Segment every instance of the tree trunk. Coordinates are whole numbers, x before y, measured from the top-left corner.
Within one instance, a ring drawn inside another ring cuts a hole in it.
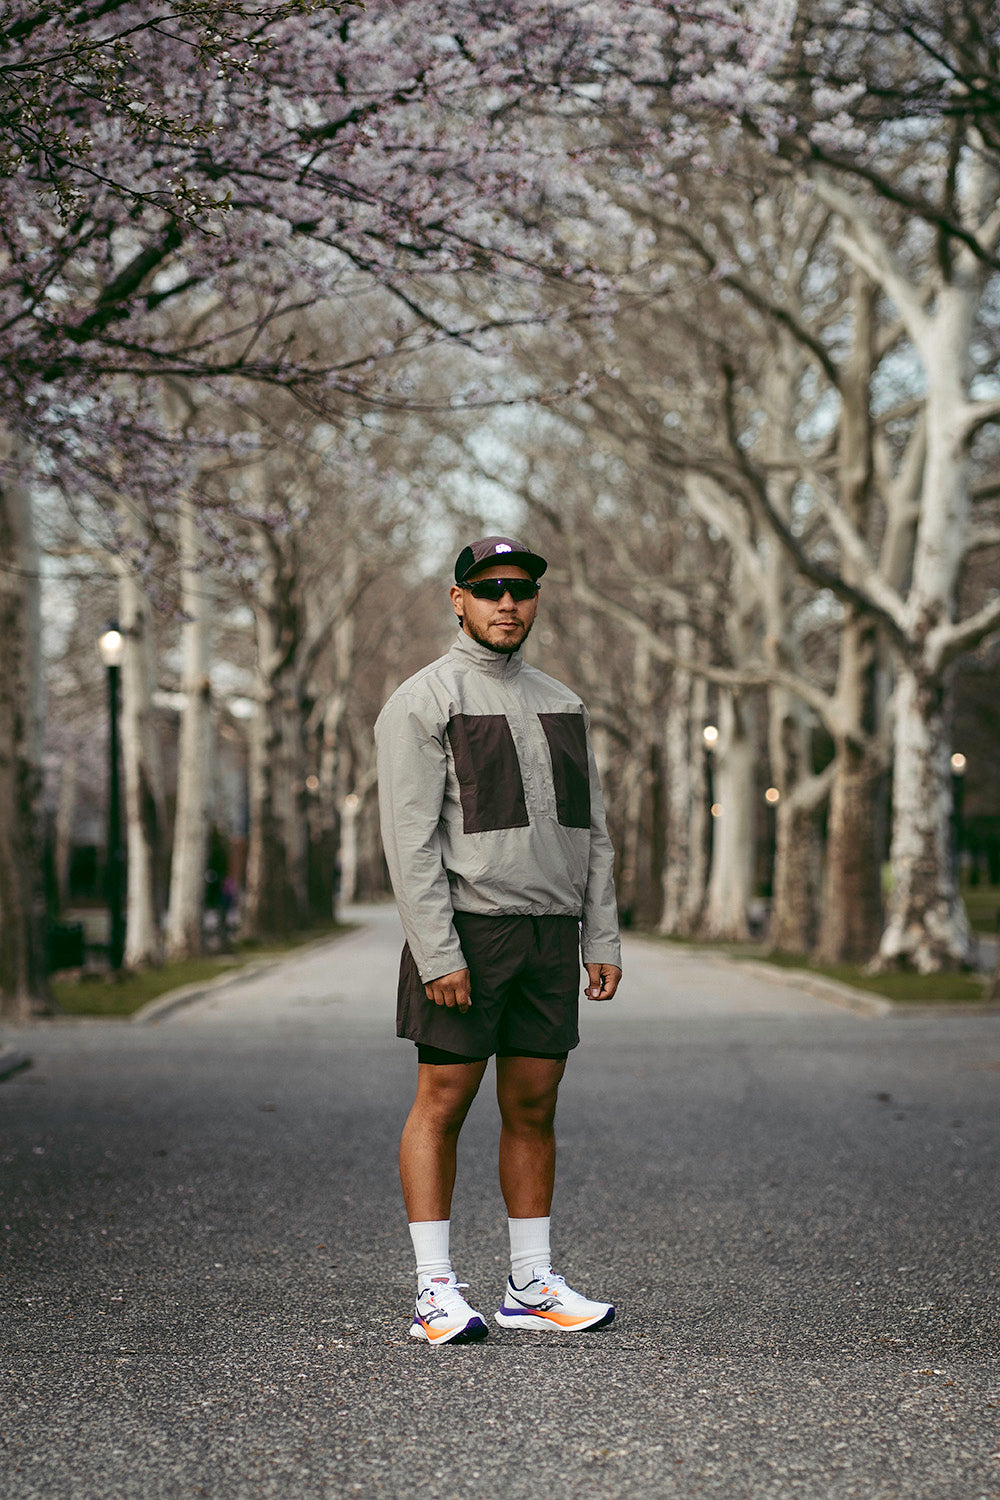
[[[706,717],[707,683],[680,669],[673,674],[667,711],[663,753],[667,811],[666,847],[662,875],[662,908],[657,930],[664,936],[690,937],[699,927],[705,898],[708,869],[708,813],[703,731]],[[693,653],[694,632],[684,625],[677,630],[677,654],[687,660]]]
[[[877,951],[883,924],[879,838],[879,802],[882,768],[877,757],[848,739],[837,745],[834,777],[830,795],[820,934],[815,957],[822,963],[856,962],[867,963]]]
[[[652,662],[648,644],[640,640],[635,643],[633,658],[633,676],[630,694],[629,714],[633,727],[619,791],[622,819],[622,836],[619,851],[620,870],[618,888],[621,913],[626,927],[638,918],[641,899],[641,865],[645,840],[642,817],[650,782],[651,724],[653,715],[652,698]]]
[[[120,734],[125,797],[127,894],[126,907],[126,939],[123,960],[125,969],[138,969],[158,963],[161,957],[162,872],[164,812],[159,747],[155,732],[152,703],[153,665],[152,621],[148,601],[133,575],[125,568],[119,576],[119,622],[122,638]]]
[[[709,768],[703,731],[707,722],[708,684],[704,678],[696,678],[692,688],[692,710],[688,731],[690,760],[693,770],[693,782],[690,812],[690,867],[682,910],[682,921],[685,935],[696,933],[700,927],[707,899],[712,828]]]
[[[966,913],[958,891],[953,848],[951,773],[945,691],[937,679],[921,678],[909,664],[902,664],[896,691],[896,723],[893,791],[892,878],[887,925],[881,939],[878,960],[881,967],[906,966],[925,972],[966,967],[972,963],[972,941]]]
[[[819,778],[807,778],[781,797],[776,809],[776,839],[772,897],[772,911],[768,934],[769,945],[776,951],[798,954],[810,954],[815,939],[819,899],[821,855],[817,823],[818,805],[825,795],[819,788]]]
[[[9,477],[0,484],[0,640],[4,646],[0,674],[0,1014],[15,1021],[52,1010],[46,972],[46,906],[43,872],[41,745],[40,602],[39,562],[33,532],[30,493],[22,482]]]
[[[185,500],[180,507],[178,522],[181,574],[181,605],[185,616],[181,632],[183,705],[180,723],[177,790],[167,931],[167,952],[173,960],[198,954],[203,948],[203,919],[213,761],[213,733],[210,671],[211,657],[211,587],[205,572],[201,537],[193,504]]]
[[[671,684],[664,735],[664,768],[667,817],[666,844],[661,879],[663,896],[658,931],[663,936],[686,936],[686,898],[690,867],[691,843],[691,810],[694,785],[694,770],[690,756],[691,678],[687,672],[675,672]]]
[[[70,894],[70,867],[73,837],[73,828],[77,805],[78,752],[75,747],[67,750],[61,758],[59,773],[59,786],[55,825],[54,870],[57,898],[60,912],[64,912],[69,904]]]
[[[340,863],[341,874],[340,883],[340,897],[345,904],[352,904],[357,898],[359,878],[358,823],[360,800],[356,792],[350,792],[343,800],[341,808]]]
[[[285,766],[283,738],[285,730],[282,698],[287,690],[288,666],[293,660],[300,632],[292,584],[281,569],[281,559],[272,539],[262,533],[257,540],[264,562],[254,599],[257,652],[256,712],[251,729],[249,767],[250,821],[243,928],[249,937],[290,931],[296,924],[296,900],[289,874],[289,856],[285,841],[287,828],[286,795],[281,782]]]
[[[883,927],[881,880],[883,824],[879,803],[883,765],[877,739],[878,724],[881,711],[878,678],[878,638],[875,623],[851,609],[841,632],[834,724],[835,753],[828,822],[820,933],[816,956],[822,963],[869,962],[877,951]]]
[[[355,627],[352,616],[337,621],[333,628],[334,664],[334,688],[323,703],[318,772],[318,787],[312,815],[312,864],[314,869],[312,907],[317,916],[335,916],[339,899],[353,900],[356,883],[356,860],[350,895],[345,895],[344,856],[341,847],[345,800],[352,790],[347,784],[348,758],[343,752],[343,728],[348,702],[348,690],[354,658]]]
[[[725,690],[720,693],[719,734],[715,755],[714,802],[719,811],[712,824],[712,855],[706,907],[700,934],[714,940],[739,941],[749,937],[748,906],[752,891],[754,836],[753,822],[754,766],[754,745],[750,728],[752,713],[748,701]]]
[[[282,843],[286,852],[287,876],[292,905],[289,922],[294,929],[307,928],[309,920],[309,840],[307,777],[309,773],[305,735],[305,721],[308,710],[298,672],[291,667],[285,675],[285,689],[281,696],[281,730],[280,739],[281,773],[279,778]]]
[[[769,944],[778,951],[801,954],[811,952],[818,919],[819,876],[819,848],[816,819],[823,793],[810,768],[808,731],[801,702],[784,686],[774,686],[767,692],[770,769],[780,797],[775,809],[775,845],[772,878],[772,905],[768,936]],[[787,634],[787,623],[783,612],[773,607],[767,621],[773,631],[777,622]]]
[[[257,709],[250,735],[249,779],[250,822],[243,927],[244,935],[254,937],[285,932],[291,927],[294,904],[287,876],[287,854],[283,841],[284,827],[277,804],[278,754],[281,738],[280,716],[275,711],[273,688],[261,683],[258,690]]]
[[[909,964],[924,972],[962,967],[971,963],[971,940],[966,914],[958,893],[952,841],[952,795],[944,665],[933,656],[932,631],[955,618],[957,585],[966,547],[971,513],[969,436],[966,421],[970,375],[970,341],[981,276],[980,268],[959,275],[941,290],[919,346],[927,373],[926,451],[912,581],[907,607],[910,623],[911,655],[900,663],[896,693],[892,847],[893,882],[887,924],[879,949],[880,965]]]

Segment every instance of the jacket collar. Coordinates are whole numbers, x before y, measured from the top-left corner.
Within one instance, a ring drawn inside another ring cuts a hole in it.
[[[472,638],[460,627],[456,638],[451,648],[451,653],[490,675],[503,679],[510,679],[517,676],[523,664],[521,648],[509,656],[491,650]]]

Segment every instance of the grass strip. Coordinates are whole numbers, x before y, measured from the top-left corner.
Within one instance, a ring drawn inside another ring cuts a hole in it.
[[[697,940],[666,937],[663,941],[725,955],[729,957],[761,962],[803,973],[829,978],[857,989],[876,994],[898,1003],[962,1003],[979,1002],[987,1000],[990,976],[971,972],[952,972],[923,974],[903,970],[869,975],[863,966],[845,963],[827,965],[812,963],[807,956],[769,950],[766,945],[747,943],[714,943]]]
[[[1000,935],[1000,886],[983,884],[975,886],[963,883],[961,893],[971,927],[977,932],[990,935]]]
[[[76,978],[53,978],[50,988],[61,1013],[71,1016],[120,1018],[132,1015],[150,1001],[179,988],[203,981],[210,981],[258,962],[280,957],[318,939],[340,935],[353,930],[354,924],[330,923],[280,937],[236,942],[232,951],[168,963],[156,968]]]
[[[778,966],[826,977],[856,988],[902,1003],[922,1003],[977,1002],[986,999],[988,978],[980,974],[967,972],[919,974],[914,972],[898,971],[872,975],[859,965],[845,963],[829,965],[815,964],[800,955],[758,951],[745,956]]]

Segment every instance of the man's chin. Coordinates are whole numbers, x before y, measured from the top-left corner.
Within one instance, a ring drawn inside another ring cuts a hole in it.
[[[508,632],[503,632],[498,640],[488,634],[467,629],[468,634],[479,643],[496,654],[511,656],[523,645],[530,631],[530,624],[526,629],[516,634],[516,638],[508,638]]]
[[[499,642],[482,637],[480,642],[496,654],[511,655],[517,651],[523,642],[525,636],[521,635],[516,640],[503,638]]]

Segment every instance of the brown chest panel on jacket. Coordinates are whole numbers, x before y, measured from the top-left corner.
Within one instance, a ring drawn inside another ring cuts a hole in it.
[[[463,832],[472,833],[527,826],[529,822],[522,773],[510,725],[505,714],[454,714],[447,725],[463,814]],[[586,731],[581,713],[538,713],[537,717],[548,748],[558,822],[565,827],[588,828],[590,823],[590,791]]]

